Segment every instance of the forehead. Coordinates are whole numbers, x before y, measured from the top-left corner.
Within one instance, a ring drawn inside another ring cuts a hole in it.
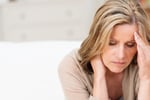
[[[133,36],[134,32],[138,32],[138,29],[136,24],[122,24],[120,25],[116,25],[113,29],[112,33],[111,34],[111,39],[122,40],[128,40],[126,41],[130,40],[133,40],[134,38],[134,34]]]

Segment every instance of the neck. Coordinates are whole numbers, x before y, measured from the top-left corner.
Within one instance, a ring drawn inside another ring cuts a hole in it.
[[[123,72],[119,73],[114,73],[110,71],[106,71],[106,80],[108,92],[109,98],[111,98],[111,100],[120,100],[117,98],[119,98],[123,95],[122,90],[122,85],[123,77],[124,73]]]
[[[109,70],[107,70],[106,73],[106,78],[119,78],[119,79],[123,77],[124,72],[116,73],[112,72]]]

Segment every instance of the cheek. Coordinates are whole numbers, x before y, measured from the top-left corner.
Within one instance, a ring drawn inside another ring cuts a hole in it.
[[[131,50],[127,50],[127,52],[128,58],[132,59],[135,55],[137,53],[137,49],[133,49]]]
[[[103,52],[103,54],[101,55],[103,63],[105,64],[103,65],[107,65],[108,61],[109,61],[111,56],[112,56],[112,53],[110,52]]]
[[[102,57],[102,61],[105,67],[107,64],[108,59],[107,56],[104,54],[102,54],[101,59]]]
[[[116,56],[115,55],[116,49],[116,47],[112,47],[106,46],[104,50],[103,48],[103,52],[101,56],[103,60],[103,62],[108,62],[111,58],[112,57]]]

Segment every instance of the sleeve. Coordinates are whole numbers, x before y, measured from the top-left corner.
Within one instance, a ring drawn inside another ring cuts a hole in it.
[[[89,94],[88,90],[87,90],[86,86],[83,81],[83,75],[82,77],[79,69],[78,68],[76,63],[75,65],[75,62],[72,57],[67,56],[67,57],[64,58],[59,65],[58,71],[59,77],[64,93],[64,94],[66,98],[66,100],[97,100],[96,98]]]

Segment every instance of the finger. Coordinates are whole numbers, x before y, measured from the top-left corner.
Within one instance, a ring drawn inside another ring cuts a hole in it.
[[[145,57],[145,53],[143,49],[144,48],[142,48],[139,46],[137,46],[137,48],[138,56],[143,59]]]
[[[91,61],[92,65],[102,65],[102,63],[100,55],[96,55]]]
[[[145,48],[144,50],[145,44],[144,42],[137,33],[136,31],[134,34],[135,40],[137,44],[137,48],[138,56],[140,56],[140,58],[143,58],[145,54],[144,53]]]
[[[139,46],[143,48],[145,47],[143,46],[147,46],[146,45],[139,35],[138,36],[137,32],[134,32],[134,37],[137,44]]]
[[[138,58],[139,60],[137,61],[141,61],[139,62],[144,61],[145,57],[145,51],[141,46],[137,45],[137,50]]]

